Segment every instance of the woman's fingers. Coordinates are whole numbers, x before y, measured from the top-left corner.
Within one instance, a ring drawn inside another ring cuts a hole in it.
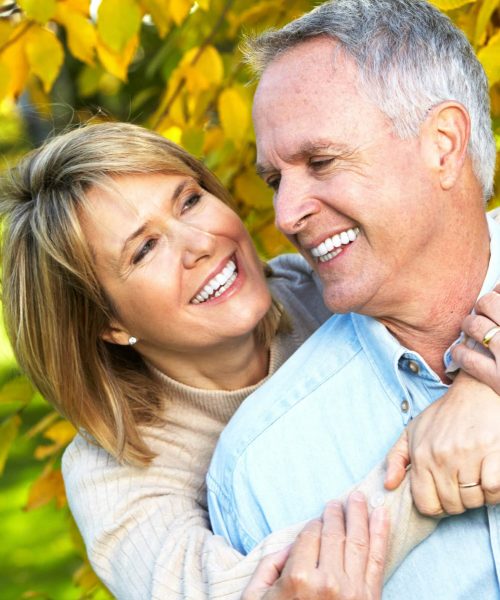
[[[298,536],[290,551],[289,557],[282,573],[286,574],[293,573],[297,579],[301,579],[302,575],[316,568],[318,566],[321,543],[322,523],[320,519],[315,519],[306,524]]]

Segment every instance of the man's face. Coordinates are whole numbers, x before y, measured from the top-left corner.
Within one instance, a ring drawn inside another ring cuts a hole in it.
[[[402,140],[395,135],[386,116],[357,90],[357,68],[351,59],[340,54],[334,63],[335,42],[324,38],[315,38],[292,49],[273,61],[264,72],[257,91],[254,106],[258,169],[264,179],[275,191],[276,226],[283,231],[318,272],[324,284],[324,299],[329,308],[338,312],[355,311],[382,317],[415,294],[415,282],[425,281],[426,269],[433,268],[439,260],[439,234],[444,218],[440,213],[438,183],[425,165],[420,139]]]

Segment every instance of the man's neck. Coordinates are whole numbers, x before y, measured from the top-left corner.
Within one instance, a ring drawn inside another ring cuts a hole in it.
[[[443,357],[446,350],[459,336],[464,317],[472,311],[486,276],[489,262],[489,240],[482,235],[472,246],[464,242],[462,255],[456,254],[449,264],[435,272],[435,276],[407,291],[406,299],[398,309],[390,314],[375,315],[378,320],[383,323],[402,345],[420,354],[444,382],[446,378]]]

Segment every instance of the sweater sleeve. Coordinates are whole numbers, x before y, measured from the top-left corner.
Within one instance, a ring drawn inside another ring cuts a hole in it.
[[[203,599],[235,600],[239,598],[258,562],[263,556],[292,543],[303,524],[273,533],[245,557],[230,547],[224,539],[210,532],[207,512],[197,499],[198,490],[182,484],[174,469],[156,468],[138,468],[120,465],[103,450],[78,436],[64,455],[63,470],[69,504],[84,539],[91,564],[102,581],[119,600],[178,599],[192,600]],[[392,525],[387,577],[411,549],[434,530],[437,521],[419,516],[411,500],[409,483],[405,482],[396,492],[385,493],[384,500],[390,512]],[[379,503],[384,469],[378,466],[359,487],[371,499]]]

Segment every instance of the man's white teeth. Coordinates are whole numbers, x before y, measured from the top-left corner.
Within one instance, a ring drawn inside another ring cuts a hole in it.
[[[352,228],[335,235],[325,240],[316,247],[311,249],[311,255],[319,260],[319,262],[327,262],[342,252],[342,246],[345,246],[356,240],[360,232],[359,228],[358,227]]]
[[[237,277],[236,265],[233,260],[229,260],[223,270],[212,278],[209,282],[190,302],[194,304],[199,304],[204,302],[213,297],[218,297],[223,293],[233,284]]]

